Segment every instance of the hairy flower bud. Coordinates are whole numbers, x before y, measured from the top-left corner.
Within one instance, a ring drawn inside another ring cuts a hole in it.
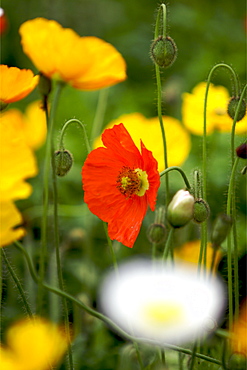
[[[231,217],[225,214],[220,214],[217,218],[214,225],[212,232],[211,239],[213,249],[214,248],[219,248],[220,246],[227,236],[232,224],[232,220]]]
[[[167,218],[169,222],[174,228],[178,228],[183,226],[187,224],[193,217],[194,211],[194,198],[189,192],[182,189],[177,192],[174,196],[167,209]]]
[[[247,143],[244,143],[242,144],[236,148],[236,153],[238,157],[245,159],[247,159]]]
[[[67,150],[59,150],[55,152],[55,171],[57,176],[65,176],[70,169],[73,163],[73,158],[71,153]]]
[[[229,102],[228,105],[227,111],[229,116],[233,119],[234,119],[235,115],[239,102],[240,98],[238,97],[232,97]],[[242,100],[238,113],[236,121],[239,121],[243,119],[246,113],[246,102],[243,100]]]
[[[151,56],[154,62],[157,64],[161,67],[167,68],[171,66],[174,62],[177,56],[177,47],[175,43],[172,38],[168,37],[164,38],[163,36],[159,36],[152,44],[151,47]]]
[[[204,200],[200,198],[201,199],[196,199],[194,203],[194,211],[193,218],[195,222],[200,223],[201,223],[208,219],[209,215],[210,212],[208,203]]]
[[[155,218],[154,223],[150,225],[147,231],[147,235],[150,242],[153,243],[159,244],[163,242],[165,238],[166,234],[165,221],[165,207],[160,206],[162,207],[157,208],[155,212]]]

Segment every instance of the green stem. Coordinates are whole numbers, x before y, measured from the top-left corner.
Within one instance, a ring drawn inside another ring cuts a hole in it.
[[[168,174],[168,172],[175,170],[179,172],[181,175],[185,183],[187,189],[190,190],[191,188],[191,186],[187,177],[183,170],[179,167],[175,166],[171,166],[160,173],[160,177],[162,177],[164,175]]]
[[[38,288],[38,294],[37,311],[42,313],[43,307],[43,295],[42,282],[45,276],[45,266],[47,255],[47,233],[48,219],[49,197],[49,180],[51,160],[52,141],[53,137],[54,123],[54,115],[56,110],[62,87],[65,85],[61,83],[58,83],[55,91],[54,100],[50,111],[50,115],[48,118],[48,112],[46,111],[47,122],[48,126],[46,146],[45,155],[44,165],[43,186],[43,206],[42,225],[41,229],[42,231],[41,240],[40,263],[40,280]]]
[[[4,248],[2,248],[2,255],[3,257],[9,272],[17,288],[22,300],[26,311],[29,317],[29,318],[33,319],[33,314],[29,305],[20,281],[19,280],[17,275],[16,274],[9,261],[4,250]]]
[[[232,234],[233,233],[229,232],[227,238],[227,258],[228,280],[228,291],[229,313],[229,328],[230,332],[232,330],[233,320],[233,300],[232,271],[232,251],[231,240]],[[227,204],[227,215],[231,217],[232,217],[232,199],[234,195],[234,190],[235,178],[237,167],[239,161],[239,157],[238,156],[235,160],[232,170],[228,189]]]
[[[120,327],[107,317],[89,307],[85,304],[76,298],[65,292],[57,288],[51,286],[45,283],[42,283],[45,289],[67,299],[74,303],[79,307],[84,310],[88,313],[104,322],[118,332],[124,337],[128,340],[134,342],[139,341],[144,342],[155,346],[156,342],[152,340],[144,338],[136,338],[130,335],[120,328]],[[18,241],[15,241],[14,244],[16,248],[20,250],[25,257],[32,277],[36,283],[39,283],[40,279],[37,275],[30,257],[26,251]],[[192,355],[192,351],[181,347],[165,343],[161,345],[169,349],[177,351],[188,355]],[[211,357],[199,353],[195,353],[195,356],[209,362],[214,364],[221,365],[220,361]]]
[[[110,248],[113,264],[116,273],[118,276],[118,265],[112,241],[109,236],[108,233],[107,223],[103,222],[104,228],[104,229],[106,236],[109,248]]]
[[[165,246],[163,254],[163,260],[165,261],[167,259],[170,249],[173,236],[174,230],[174,229],[172,226],[169,231]]]
[[[157,107],[158,115],[161,131],[163,143],[164,151],[164,161],[165,169],[169,168],[168,167],[168,160],[167,147],[165,131],[163,120],[162,111],[162,87],[161,82],[160,67],[155,63],[156,82],[157,84]],[[161,4],[157,17],[156,21],[155,32],[155,39],[159,38],[161,16],[163,20],[162,27],[162,33],[163,37],[166,37],[166,6],[165,4]],[[166,203],[168,203],[169,195],[169,180],[167,175],[165,184],[166,188]]]
[[[64,125],[62,129],[59,144],[59,150],[64,149],[63,141],[65,132],[70,124],[73,123],[78,123],[82,129],[83,131],[85,142],[88,154],[91,152],[91,146],[90,146],[86,130],[85,126],[80,120],[73,118],[69,120],[64,124]]]
[[[105,114],[107,103],[108,98],[109,90],[108,88],[104,88],[99,91],[99,95],[98,102],[96,110],[95,118],[94,119],[91,132],[91,136],[90,137],[92,142],[97,136],[99,136],[101,132]]]
[[[135,348],[136,352],[139,365],[141,370],[144,370],[144,367],[140,352],[139,347],[136,341],[135,342],[134,340],[133,345]]]

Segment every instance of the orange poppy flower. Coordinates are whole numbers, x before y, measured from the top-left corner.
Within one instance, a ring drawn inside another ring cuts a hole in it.
[[[53,20],[49,20],[42,18],[37,18],[23,23],[20,28],[21,41],[24,51],[29,57],[37,68],[48,77],[62,80],[70,84],[77,89],[88,90],[94,90],[113,85],[126,79],[126,64],[120,53],[110,44],[96,37],[81,37],[71,29],[67,28],[63,28],[60,24]]]
[[[126,246],[132,248],[140,230],[141,224],[147,211],[148,204],[153,211],[155,208],[157,192],[160,185],[160,179],[157,167],[157,162],[150,151],[149,152],[141,141],[141,151],[139,151],[128,132],[122,123],[110,129],[106,129],[102,135],[102,141],[105,147],[100,147],[93,150],[88,156],[83,166],[82,173],[83,188],[85,193],[83,197],[91,212],[98,216],[99,218],[108,223],[108,233],[110,238],[117,240]]]
[[[20,69],[16,67],[9,67],[6,65],[0,65],[0,101],[6,104],[10,103],[15,102],[22,99],[28,95],[37,85],[39,81],[39,76],[35,76],[31,70],[27,69]]]

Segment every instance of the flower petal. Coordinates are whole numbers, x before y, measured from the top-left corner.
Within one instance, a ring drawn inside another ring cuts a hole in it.
[[[37,18],[23,23],[20,28],[21,41],[24,51],[30,58],[38,69],[47,76],[60,79],[72,85],[73,87],[84,90],[93,90],[113,85],[126,79],[126,64],[120,53],[110,44],[96,37],[81,37],[72,30],[68,28],[63,28],[60,24],[53,20],[49,20],[42,18]]]
[[[0,65],[0,100],[7,104],[10,103],[15,102],[22,99],[28,95],[37,85],[39,81],[39,76],[35,76],[31,70],[27,69],[20,69],[16,67],[9,67],[5,65]]]
[[[20,226],[22,222],[22,217],[15,205],[10,201],[6,201],[8,202],[0,202],[0,238],[0,245],[1,247],[12,243],[12,242],[21,238],[25,235],[25,231],[24,229],[20,227],[16,228],[16,226]]]

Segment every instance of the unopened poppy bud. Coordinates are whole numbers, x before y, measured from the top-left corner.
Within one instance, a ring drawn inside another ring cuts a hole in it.
[[[177,56],[177,47],[175,43],[172,38],[168,37],[159,36],[152,44],[151,47],[151,56],[154,62],[160,66],[161,67],[167,68],[171,66],[174,62]]]
[[[227,236],[232,224],[232,220],[231,217],[225,214],[222,214],[218,216],[215,222],[212,232],[211,240],[213,249],[214,248],[219,248],[220,246]]]
[[[242,144],[236,148],[236,153],[238,157],[245,159],[247,159],[247,143],[244,143]]]
[[[50,78],[46,76],[41,72],[40,71],[40,76],[39,81],[38,88],[42,96],[43,96],[47,97],[51,91],[52,87],[52,83]]]
[[[73,158],[71,153],[67,150],[59,150],[55,152],[55,171],[57,176],[65,176],[70,169],[73,163]]]
[[[147,231],[147,235],[150,242],[153,243],[159,244],[163,242],[165,238],[166,234],[165,221],[165,207],[160,206],[155,212],[155,218],[154,223],[150,225]]]
[[[200,198],[201,199],[196,199],[194,203],[194,211],[193,218],[195,222],[200,223],[201,223],[207,220],[210,212],[208,203],[204,200]]]
[[[174,196],[167,209],[167,218],[169,222],[174,228],[178,228],[183,226],[187,224],[193,217],[194,211],[194,198],[189,192],[182,189],[177,192]]]
[[[231,370],[246,370],[247,368],[247,358],[245,354],[243,353],[233,353],[230,358],[228,364],[228,369]]]
[[[234,119],[235,115],[239,102],[240,98],[238,97],[232,97],[229,102],[228,105],[227,111],[229,116],[233,119]],[[236,121],[239,121],[243,119],[246,113],[246,102],[243,100],[242,100],[238,113]]]

